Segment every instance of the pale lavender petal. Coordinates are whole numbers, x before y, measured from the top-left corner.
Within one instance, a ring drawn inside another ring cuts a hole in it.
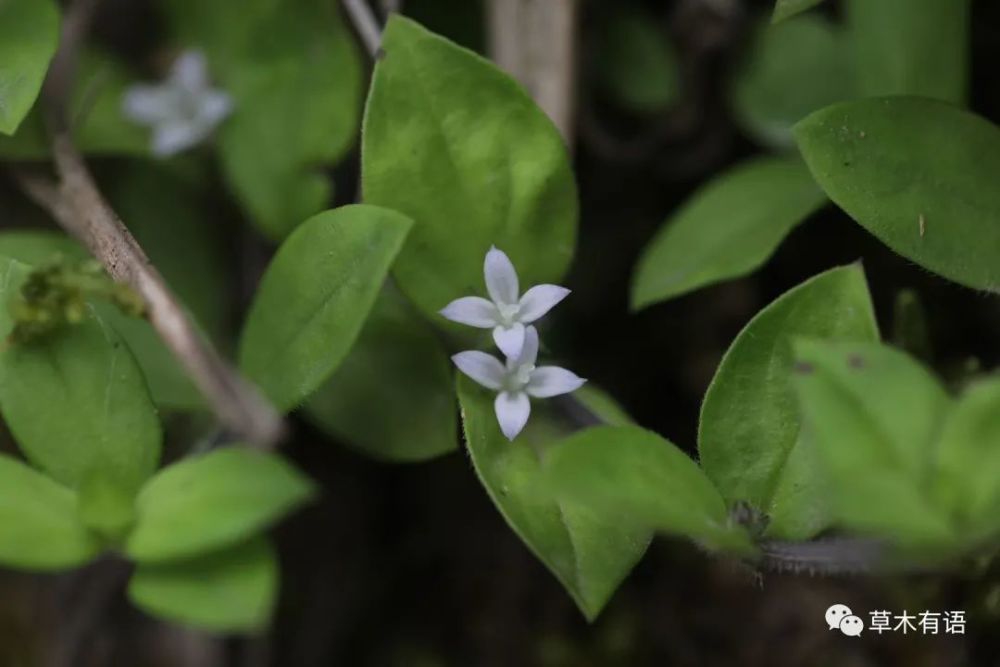
[[[156,126],[153,135],[152,150],[155,156],[168,157],[183,151],[197,144],[207,136],[207,131],[196,124],[187,122],[185,123],[168,123]]]
[[[488,389],[497,390],[501,387],[505,371],[504,365],[497,359],[491,355],[480,351],[465,351],[452,356],[452,360],[461,372]]]
[[[532,287],[521,297],[518,319],[525,324],[533,322],[540,318],[561,301],[570,293],[569,289],[556,285],[543,284]]]
[[[496,306],[489,300],[479,297],[463,297],[453,301],[439,312],[444,318],[463,324],[479,328],[490,328],[496,326],[499,320]]]
[[[495,400],[495,411],[501,431],[511,442],[520,433],[526,424],[530,415],[530,402],[527,395],[521,392],[513,393],[504,391],[500,393]]]
[[[517,359],[521,354],[526,338],[526,331],[525,326],[519,323],[515,323],[509,327],[498,326],[493,329],[493,337],[497,346],[504,354],[509,359]]]
[[[526,388],[526,392],[535,398],[547,398],[572,392],[580,388],[586,381],[570,371],[556,366],[545,366],[536,368],[532,371],[529,382]]]
[[[518,303],[519,289],[519,283],[515,268],[506,254],[495,247],[491,247],[486,256],[484,264],[484,273],[487,290],[495,303],[513,305]]]
[[[185,51],[175,59],[170,71],[169,80],[181,88],[195,94],[202,92],[208,85],[207,63],[204,54],[199,51]]]
[[[231,113],[233,105],[231,98],[227,93],[217,90],[212,90],[202,93],[200,100],[200,113],[205,123],[213,127],[217,125],[227,116]]]
[[[539,346],[539,339],[537,329],[533,326],[527,326],[525,332],[524,343],[519,356],[517,357],[514,365],[519,366],[523,366],[528,365],[532,366],[536,363]]]
[[[163,122],[172,116],[174,107],[174,93],[168,89],[162,87],[138,84],[130,87],[124,93],[122,100],[122,111],[126,118],[137,124],[146,125],[153,125]]]

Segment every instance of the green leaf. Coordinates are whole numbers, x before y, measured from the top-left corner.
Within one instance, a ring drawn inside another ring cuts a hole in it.
[[[935,471],[932,487],[933,497],[937,505],[949,514],[970,542],[985,538],[996,538],[1000,531],[1000,467],[1000,379],[994,377],[974,383],[965,391],[945,420],[935,448]]]
[[[127,555],[141,562],[157,562],[193,556],[242,542],[263,530],[310,499],[316,491],[311,481],[278,457],[236,447],[228,447],[202,455],[185,459],[162,470],[143,487],[136,500],[137,523],[125,543]]]
[[[866,97],[889,95],[918,95],[960,103],[966,98],[970,47],[970,1],[964,0],[846,0],[847,22],[850,28],[861,92]]]
[[[295,407],[325,381],[350,351],[376,299],[390,267],[411,228],[411,221],[395,211],[367,205],[352,205],[319,214],[302,224],[281,246],[262,279],[244,328],[240,351],[241,367],[278,407],[286,410]]]
[[[9,567],[32,570],[55,570],[71,568],[84,564],[98,554],[102,545],[84,526],[77,515],[76,497],[71,491],[25,465],[5,455],[0,455],[0,564]]]
[[[929,503],[927,491],[932,450],[939,427],[950,406],[947,394],[928,371],[899,351],[873,343],[824,343],[802,340],[795,344],[796,367],[794,386],[800,402],[807,442],[816,447],[827,475],[836,519],[846,528],[890,538],[904,544],[941,541],[950,538],[947,520]]]
[[[306,417],[326,432],[376,459],[397,462],[412,462],[430,459],[456,449],[458,428],[451,363],[444,348],[432,329],[411,311],[396,292],[383,290],[354,347],[336,372],[306,403]]]
[[[29,266],[36,266],[61,257],[73,259],[82,259],[87,257],[87,253],[81,246],[64,234],[46,230],[24,229],[6,229],[0,232],[0,256],[8,257]]]
[[[0,5],[0,132],[9,135],[13,134],[34,103],[40,91],[49,63],[57,48],[59,35],[59,15],[57,7],[49,0],[4,0]]]
[[[830,104],[858,96],[854,70],[851,65],[848,40],[845,31],[819,16],[804,16],[795,20],[777,25],[760,24],[749,47],[749,56],[737,71],[730,90],[731,102],[736,119],[746,132],[763,145],[783,150],[794,147],[793,125],[812,112]]]
[[[549,120],[515,81],[479,56],[429,32],[408,19],[393,14],[384,33],[383,56],[376,65],[364,123],[362,159],[364,200],[404,212],[415,221],[414,229],[393,270],[400,287],[426,314],[433,315],[451,301],[481,287],[483,258],[493,243],[510,256],[524,285],[558,281],[567,268],[573,253],[577,215],[576,188],[563,142]]]
[[[300,0],[292,3],[271,3],[271,7],[252,23],[244,40],[232,36],[237,52],[221,56],[220,82],[234,97],[235,111],[219,131],[220,156],[226,179],[256,225],[271,238],[281,240],[302,221],[328,207],[332,197],[332,180],[321,168],[341,159],[354,142],[358,127],[362,98],[362,61],[358,50],[341,20],[336,5],[322,0]]]
[[[634,426],[618,427],[607,426],[587,429],[562,441],[545,454],[546,475],[559,497],[616,513],[668,533],[682,536],[716,547],[751,552],[752,546],[745,531],[729,524],[727,506],[716,488],[694,461],[670,442],[653,433]]]
[[[198,558],[154,565],[139,564],[128,586],[128,596],[135,605],[157,617],[215,632],[250,632],[262,629],[269,621],[277,596],[279,569],[273,549],[264,539],[258,538],[240,546]]]
[[[796,158],[765,158],[756,159],[727,171],[697,191],[665,225],[645,248],[637,266],[632,288],[632,308],[637,309],[713,284],[748,274],[766,262],[791,229],[815,212],[827,200],[802,162]]]
[[[486,491],[513,530],[560,581],[589,620],[595,618],[620,583],[644,553],[649,539],[648,531],[623,518],[619,513],[555,497],[549,489],[541,463],[544,453],[551,445],[552,430],[536,416],[515,442],[508,442],[500,432],[494,415],[493,396],[462,376],[458,385],[465,435],[473,465]]]
[[[914,98],[883,98],[834,105],[813,114],[795,127],[799,147],[819,185],[836,204],[894,251],[932,271],[966,286],[1000,292],[1000,266],[994,249],[1000,248],[1000,191],[995,186],[993,174],[1000,173],[1000,130],[984,119],[939,101]]]
[[[770,535],[783,539],[808,539],[827,524],[827,504],[812,452],[800,442],[801,419],[791,381],[794,362],[791,339],[805,336],[834,341],[877,341],[878,332],[863,270],[859,264],[831,269],[790,290],[757,314],[738,335],[726,353],[707,392],[701,410],[698,446],[701,464],[728,502],[746,501],[771,517]]]
[[[160,424],[141,372],[130,351],[117,333],[92,312],[81,324],[64,328],[35,341],[14,345],[0,353],[0,409],[26,457],[33,464],[67,486],[77,488],[94,475],[102,475],[128,493],[134,492],[157,467],[161,444]]]
[[[3,240],[4,236],[0,235],[0,350],[4,346],[7,339],[14,327],[14,321],[8,305],[14,295],[30,272],[30,267],[8,256],[4,251],[14,249],[7,247]]]
[[[612,397],[592,382],[588,382],[574,392],[572,396],[568,398],[579,403],[581,407],[602,423],[613,426],[630,426],[635,424],[634,420],[622,406]]]
[[[918,292],[908,289],[904,289],[897,293],[894,303],[892,335],[892,344],[919,359],[930,360],[933,356],[933,350],[926,312]]]
[[[680,88],[677,58],[664,30],[657,27],[655,19],[639,11],[626,12],[618,11],[611,19],[604,22],[602,40],[596,65],[601,85],[627,109],[642,114],[653,114],[669,108],[677,99]]]
[[[824,0],[776,0],[775,6],[772,16],[772,23],[778,23],[813,8],[820,4]]]

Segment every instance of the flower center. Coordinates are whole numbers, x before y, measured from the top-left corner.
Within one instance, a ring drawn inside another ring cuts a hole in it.
[[[515,367],[510,370],[505,378],[504,389],[509,392],[514,393],[521,392],[531,379],[531,375],[535,368],[534,364],[524,364]]]
[[[520,308],[519,304],[497,304],[497,307],[501,322],[505,326],[511,326],[515,321],[519,312]]]

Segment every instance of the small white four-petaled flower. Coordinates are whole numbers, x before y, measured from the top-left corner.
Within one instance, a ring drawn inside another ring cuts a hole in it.
[[[479,328],[493,329],[493,337],[499,349],[508,357],[518,357],[525,342],[526,326],[542,317],[569,294],[570,290],[560,286],[545,284],[534,286],[520,296],[518,276],[507,254],[492,246],[485,258],[484,267],[485,282],[491,300],[474,296],[460,298],[447,305],[440,313],[449,320]]]
[[[494,405],[501,432],[512,441],[523,429],[530,415],[530,397],[547,398],[572,392],[582,386],[586,380],[565,369],[554,366],[535,367],[539,343],[537,331],[532,325],[526,328],[524,343],[520,354],[516,357],[507,359],[506,364],[489,354],[479,351],[467,351],[456,354],[452,358],[459,370],[483,386],[498,392]]]
[[[178,153],[199,143],[209,136],[213,129],[232,111],[232,102],[229,94],[211,87],[204,55],[196,51],[186,51],[175,60],[165,81],[157,85],[134,84],[125,92],[122,102],[122,111],[132,122],[153,128],[152,151],[157,156],[165,157]]]

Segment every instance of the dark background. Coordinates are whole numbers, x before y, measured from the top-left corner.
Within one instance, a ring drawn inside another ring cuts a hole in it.
[[[813,576],[809,573],[756,573],[740,563],[717,559],[685,543],[659,538],[595,624],[588,626],[558,583],[508,528],[480,486],[464,454],[456,453],[430,463],[397,467],[371,462],[298,421],[287,454],[323,484],[324,497],[277,530],[283,568],[283,593],[272,634],[256,641],[227,640],[224,650],[226,664],[285,667],[347,665],[583,667],[661,665],[1000,665],[1000,566],[944,576],[889,578]],[[725,102],[725,83],[745,52],[746,39],[771,2],[736,2],[738,13],[722,17],[705,0],[591,1],[582,8],[580,118],[575,160],[583,211],[579,250],[568,283],[575,295],[557,313],[551,339],[566,365],[608,390],[641,422],[693,454],[699,402],[722,354],[737,332],[762,306],[804,279],[838,264],[864,261],[884,333],[891,333],[893,301],[901,288],[918,289],[928,312],[937,370],[951,377],[972,358],[992,369],[1000,346],[1000,311],[996,300],[937,278],[892,253],[830,205],[792,233],[769,263],[754,275],[630,314],[627,307],[628,283],[637,254],[664,220],[694,189],[727,166],[762,150],[739,132]],[[642,3],[679,52],[683,90],[679,107],[659,117],[635,117],[618,108],[593,84],[596,36],[610,6]],[[66,578],[5,574],[0,592],[0,666],[31,665],[54,631],[51,606]],[[95,612],[87,627],[87,665],[174,665],[178,639],[140,616],[120,596]],[[827,630],[822,613],[832,603],[846,603],[867,622],[870,610],[966,610],[966,636],[873,635],[851,638]],[[972,108],[995,122],[1000,120],[1000,3],[976,0],[973,11]],[[127,57],[142,59],[161,34],[152,2],[110,1],[98,21],[101,37]],[[407,0],[404,12],[467,46],[483,47],[481,7],[469,0]],[[234,255],[253,283],[269,251],[263,240],[234,245]],[[356,189],[357,154],[332,173],[345,204]],[[222,215],[238,218],[219,188]],[[97,167],[114,174],[111,161]],[[836,17],[836,2],[823,10]]]

